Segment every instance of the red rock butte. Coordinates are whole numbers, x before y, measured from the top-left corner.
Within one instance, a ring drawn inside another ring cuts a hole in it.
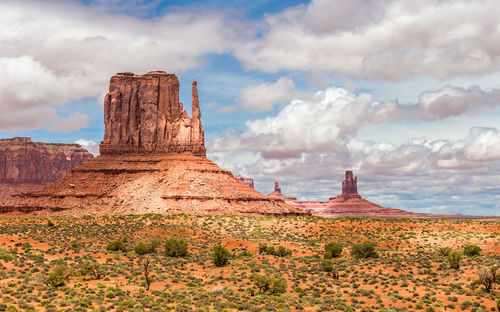
[[[353,171],[346,171],[345,178],[342,182],[342,193],[335,197],[331,198],[327,201],[302,201],[298,200],[294,197],[290,197],[282,194],[278,182],[275,182],[275,190],[271,193],[267,195],[272,198],[279,198],[285,201],[289,205],[300,209],[313,215],[328,217],[340,217],[344,216],[363,217],[381,217],[385,218],[396,217],[424,217],[428,215],[413,213],[398,209],[387,207],[383,207],[379,205],[362,198],[358,193],[357,181],[357,177],[353,175]]]
[[[172,214],[204,214],[263,215],[299,215],[307,213],[300,209],[289,206],[281,199],[267,197],[252,188],[237,181],[230,171],[223,170],[205,157],[204,137],[196,81],[192,85],[192,117],[188,116],[179,100],[179,82],[176,75],[156,70],[141,76],[130,73],[120,73],[111,78],[109,91],[104,100],[105,134],[100,146],[101,155],[73,169],[70,174],[39,191],[15,196],[0,206],[0,212],[74,215],[140,214],[149,213]]]

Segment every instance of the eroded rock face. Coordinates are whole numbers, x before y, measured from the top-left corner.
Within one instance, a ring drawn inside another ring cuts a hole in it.
[[[77,144],[63,144],[32,142],[30,138],[26,137],[19,137],[8,139],[0,139],[0,199],[4,199],[14,193],[37,190],[49,183],[57,180],[63,177],[67,174],[75,167],[81,164],[88,159],[93,157],[89,152]]]
[[[104,138],[100,145],[100,154],[142,154],[149,153],[162,154],[189,152],[203,156],[207,153],[204,145],[204,132],[201,123],[201,115],[199,105],[196,80],[192,85],[192,117],[188,116],[179,100],[179,82],[176,74],[168,74],[162,71],[156,71],[141,75],[136,75],[132,73],[120,73],[111,77],[109,91],[104,100],[105,130]]]
[[[342,185],[342,193],[340,196],[346,199],[349,198],[361,198],[358,193],[357,186],[357,177],[353,176],[353,172],[351,171],[346,171],[345,176],[345,180],[343,180]]]
[[[144,75],[136,75],[129,73],[115,75],[111,79],[109,92],[105,100],[105,135],[100,147],[101,155],[86,162],[61,179],[36,192],[17,195],[0,205],[0,213],[9,214],[19,213],[81,215],[132,214],[157,213],[166,214],[191,214],[273,215],[280,216],[309,214],[301,210],[290,206],[280,199],[266,197],[251,187],[237,181],[231,172],[222,169],[206,158],[196,82],[192,84],[193,109],[192,118],[188,117],[178,100],[179,84],[177,76],[163,72],[151,72]]]

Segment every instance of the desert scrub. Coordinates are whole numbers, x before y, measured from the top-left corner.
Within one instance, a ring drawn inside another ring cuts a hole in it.
[[[170,237],[165,243],[165,255],[169,257],[185,257],[188,255],[188,251],[187,242],[184,240],[180,238]]]
[[[219,243],[213,247],[212,259],[215,265],[215,266],[220,267],[227,265],[228,262],[231,255],[231,254],[228,249],[224,247]]]
[[[153,253],[155,252],[155,250],[151,244],[147,244],[145,243],[139,242],[134,248],[135,253],[139,255],[143,255]]]
[[[338,257],[341,255],[343,247],[341,243],[335,242],[330,242],[326,244],[325,244],[324,248],[325,252],[324,257],[325,259],[329,259],[333,258]]]
[[[370,241],[367,241],[353,245],[351,251],[351,255],[356,259],[377,258],[378,254],[375,247],[376,247],[375,243]]]
[[[447,259],[450,266],[450,268],[457,270],[460,268],[460,264],[462,256],[461,252],[455,251],[448,255]]]
[[[463,246],[463,254],[470,257],[477,256],[481,254],[481,249],[480,247],[476,245],[467,244]]]
[[[122,241],[112,241],[106,246],[106,250],[109,251],[117,251],[126,252],[127,250],[127,248],[124,242]]]

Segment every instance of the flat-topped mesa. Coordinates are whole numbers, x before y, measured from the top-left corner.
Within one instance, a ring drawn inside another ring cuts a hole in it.
[[[100,145],[100,154],[164,154],[190,152],[196,155],[205,156],[204,133],[201,123],[201,119],[196,80],[192,85],[192,117],[188,116],[179,100],[179,80],[175,74],[168,74],[162,71],[155,71],[142,75],[136,75],[132,73],[120,73],[113,76],[110,81],[109,91],[104,100],[104,111],[105,131],[104,138]]]
[[[345,180],[343,180],[342,185],[342,194],[339,196],[346,198],[360,198],[362,197],[358,194],[357,185],[357,178],[358,177],[354,176],[352,171],[346,171],[345,176]]]

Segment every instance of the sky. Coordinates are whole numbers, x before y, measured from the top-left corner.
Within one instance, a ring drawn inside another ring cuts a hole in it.
[[[345,170],[353,170],[358,177],[358,190],[363,197],[381,205],[418,212],[500,215],[500,2],[495,0],[468,1],[464,0],[380,0],[248,1],[78,0],[56,1],[1,0],[0,10],[0,137],[29,136],[35,141],[78,143],[96,155],[103,136],[103,101],[111,75],[120,72],[145,73],[157,69],[177,74],[181,84],[181,102],[190,103],[190,82],[197,79],[208,157],[223,168],[255,180],[256,188],[264,194],[270,193],[276,180],[280,182],[283,193],[305,200],[326,200],[339,194]]]

